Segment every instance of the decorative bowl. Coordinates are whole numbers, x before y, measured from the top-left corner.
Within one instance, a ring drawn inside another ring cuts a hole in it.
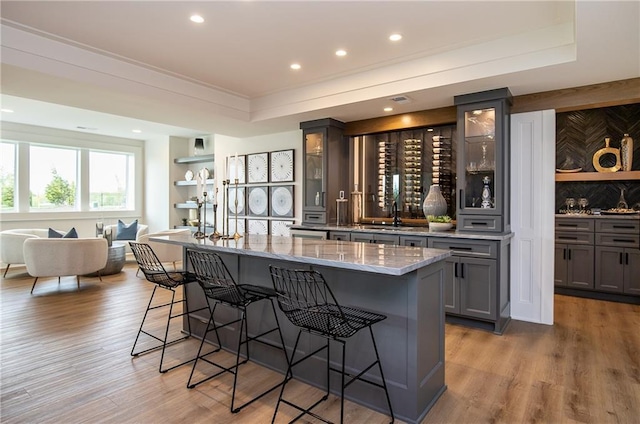
[[[452,224],[451,222],[447,223],[429,222],[428,227],[429,225],[429,231],[432,232],[441,232],[450,230],[453,226],[453,222]]]

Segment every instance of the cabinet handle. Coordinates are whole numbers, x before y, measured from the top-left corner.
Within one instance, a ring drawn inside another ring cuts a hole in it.
[[[464,191],[465,190],[461,189],[459,191],[459,207],[460,209],[464,209]]]
[[[457,279],[458,275],[458,265],[457,261],[454,265],[454,275]]]
[[[463,278],[465,278],[464,275],[464,263],[462,263],[460,264],[461,274],[461,278],[465,279]]]
[[[578,237],[576,236],[559,236],[556,238],[560,239],[569,240],[578,240]]]
[[[629,265],[629,253],[625,253],[625,257],[626,265]]]
[[[465,247],[455,246],[450,246],[450,250],[457,250],[468,251],[472,251],[473,249],[472,247],[468,247],[464,246]]]
[[[634,243],[635,245],[635,240],[627,239],[613,239],[614,242],[623,243]]]
[[[488,224],[489,223],[483,222],[473,222],[472,220],[471,224],[475,226],[487,226]]]
[[[579,226],[575,224],[560,223],[556,224],[561,227],[567,227],[576,228]]]
[[[563,260],[566,260],[567,258],[567,250],[565,247],[563,250]]]
[[[571,249],[567,249],[568,251],[568,260],[571,260]]]
[[[623,253],[619,253],[619,264],[622,265],[623,263]]]
[[[415,247],[415,243],[414,242],[410,242],[410,246]]]
[[[613,228],[618,229],[635,229],[635,226],[623,225],[612,225]]]

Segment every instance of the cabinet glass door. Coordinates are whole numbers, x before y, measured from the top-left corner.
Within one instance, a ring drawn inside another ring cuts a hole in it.
[[[495,190],[497,157],[496,156],[496,124],[495,120],[496,112],[495,108],[490,107],[479,109],[475,109],[464,112],[464,145],[465,177],[464,208],[491,210],[496,209]]]
[[[323,209],[325,205],[324,170],[325,153],[324,148],[324,132],[314,132],[305,134],[305,177],[306,187],[304,203],[304,208],[313,210],[314,208]]]

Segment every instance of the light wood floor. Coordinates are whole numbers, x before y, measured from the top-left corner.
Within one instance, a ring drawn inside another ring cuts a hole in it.
[[[102,278],[83,278],[78,292],[74,277],[63,277],[60,285],[53,279],[40,279],[33,295],[28,294],[33,280],[20,268],[10,270],[9,277],[0,281],[1,333],[1,423],[8,423],[256,423],[269,423],[278,393],[271,394],[237,414],[229,413],[231,376],[220,377],[191,390],[185,388],[191,366],[182,367],[164,374],[158,374],[158,352],[131,359],[129,352],[153,285],[135,276],[135,265],[128,262],[123,273]],[[640,306],[555,296],[555,326],[545,326],[513,321],[503,336],[452,325],[446,327],[446,381],[448,389],[427,416],[423,423],[640,423]],[[241,372],[251,373],[251,379],[244,379],[239,390],[242,396],[280,380],[280,375],[250,363]],[[346,423],[386,423],[388,417],[347,402]],[[195,339],[174,346],[168,355],[170,361],[191,357],[197,348]],[[317,393],[314,389],[297,382],[286,393],[304,400]],[[337,419],[339,405],[332,396],[321,413]],[[295,415],[285,407],[278,423]]]

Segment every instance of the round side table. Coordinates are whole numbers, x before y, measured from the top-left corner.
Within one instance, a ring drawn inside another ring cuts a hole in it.
[[[126,260],[125,242],[117,241],[113,241],[111,246],[108,249],[108,253],[107,262],[104,268],[98,272],[87,275],[94,276],[102,275],[100,276],[116,274],[122,271]]]

